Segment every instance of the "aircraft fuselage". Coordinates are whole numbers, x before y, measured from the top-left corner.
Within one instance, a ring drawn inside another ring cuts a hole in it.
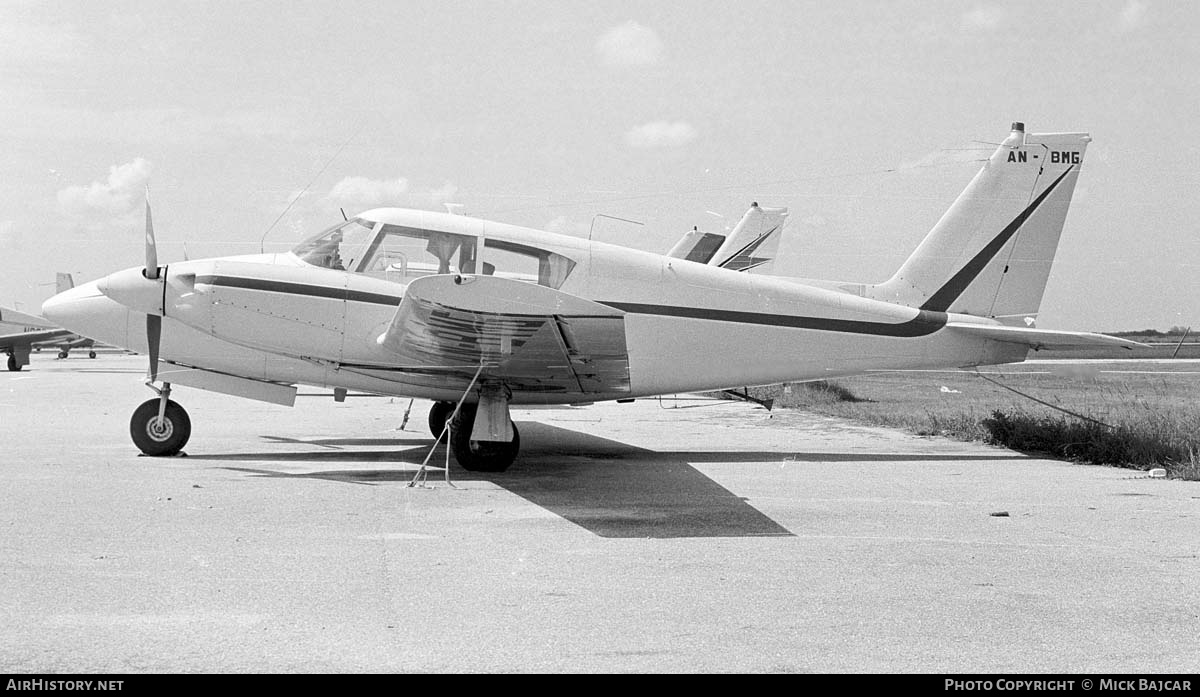
[[[472,239],[480,258],[465,262],[487,268],[490,253],[499,262],[508,249],[533,250],[559,258],[571,268],[564,279],[555,279],[561,292],[591,300],[624,313],[624,339],[628,357],[628,383],[599,391],[543,390],[513,391],[510,403],[573,403],[826,378],[872,370],[991,364],[1023,360],[1025,349],[942,331],[948,319],[974,321],[970,318],[926,311],[620,247],[492,222],[425,212],[385,209],[364,214],[365,225],[379,232],[384,224]],[[61,324],[100,341],[146,353],[145,313],[164,312],[160,359],[165,362],[274,383],[299,384],[455,401],[463,392],[419,371],[405,371],[379,339],[393,320],[408,283],[387,278],[397,263],[380,275],[316,266],[288,253],[188,261],[167,265],[164,296],[146,294],[140,268],[130,269],[66,292],[46,304],[46,313]],[[404,271],[414,274],[417,263],[406,258]]]

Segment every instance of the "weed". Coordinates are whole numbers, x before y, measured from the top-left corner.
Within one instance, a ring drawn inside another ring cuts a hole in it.
[[[1200,480],[1200,408],[1195,397],[1200,390],[1200,377],[1184,369],[1173,375],[1159,363],[1153,371],[1116,373],[1093,366],[1085,370],[1030,363],[989,370],[989,378],[1095,421],[1068,416],[979,379],[971,371],[938,372],[934,381],[925,373],[874,374],[828,382],[754,388],[751,392],[760,397],[774,397],[779,407],[796,407],[877,425],[905,429],[918,434],[994,443],[1022,451],[1040,452],[1075,461],[1144,469],[1164,466],[1173,478]]]

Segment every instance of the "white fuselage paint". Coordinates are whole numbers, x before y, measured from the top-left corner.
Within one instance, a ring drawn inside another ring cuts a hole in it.
[[[559,290],[625,310],[625,335],[629,358],[630,392],[609,393],[514,393],[512,404],[571,403],[830,378],[873,370],[974,366],[1024,360],[1026,349],[940,329],[946,321],[979,321],[962,315],[921,313],[915,309],[770,277],[752,275],[625,248],[496,223],[419,211],[387,209],[365,213],[363,218],[433,230],[445,230],[534,246],[566,256],[577,264]],[[390,325],[406,286],[378,278],[310,266],[289,254],[187,261],[169,265],[160,356],[161,360],[254,379],[444,400],[460,398],[460,392],[407,383],[403,372],[368,374],[339,366],[343,363],[393,365],[396,356],[377,341]],[[59,324],[94,339],[143,353],[147,351],[145,315],[159,300],[112,298],[103,293],[120,274],[141,273],[138,267],[70,290],[46,302],[45,314]],[[204,283],[213,276],[253,280],[246,286]],[[886,335],[915,324],[910,336]]]

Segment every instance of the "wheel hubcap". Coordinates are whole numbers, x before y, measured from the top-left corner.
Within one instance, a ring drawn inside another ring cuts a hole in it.
[[[146,432],[149,437],[157,442],[163,442],[169,439],[173,432],[173,425],[170,419],[164,417],[161,421],[156,417],[152,417],[148,422],[146,426]]]

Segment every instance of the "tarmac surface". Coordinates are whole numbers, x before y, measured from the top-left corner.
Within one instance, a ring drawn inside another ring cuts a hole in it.
[[[748,404],[650,400],[570,409],[514,410],[523,452],[508,473],[479,476],[451,467],[452,489],[433,471],[425,488],[406,486],[433,442],[425,428],[427,402],[415,401],[406,430],[399,430],[408,399],[302,396],[292,409],[179,387],[172,396],[189,410],[194,430],[184,458],[140,458],[128,436],[128,416],[152,393],[141,384],[145,358],[108,353],[94,359],[36,354],[26,371],[0,373],[0,672],[1116,672],[1194,672],[1200,662],[1200,483],[1147,478],[1138,472],[1031,458],[998,448],[905,434],[787,410],[770,413]]]

